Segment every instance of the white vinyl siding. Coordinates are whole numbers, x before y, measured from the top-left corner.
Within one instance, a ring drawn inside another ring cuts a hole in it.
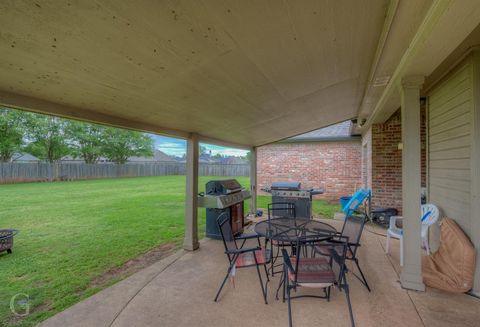
[[[470,238],[477,250],[476,271],[473,292],[480,295],[480,259],[479,255],[480,241],[480,143],[480,53],[475,52],[450,74],[443,82],[433,89],[428,98],[428,178],[429,201],[439,206],[443,215],[453,218]],[[439,240],[439,226],[431,226],[430,239],[433,250],[437,247]]]
[[[433,90],[428,99],[429,108],[428,117],[428,171],[429,201],[439,206],[443,214],[456,220],[467,234],[471,228],[471,209],[470,205],[471,195],[471,159],[473,96],[472,86],[473,86],[472,64],[469,62],[458,69],[447,79]],[[438,241],[438,229],[433,228],[431,237],[434,248]]]

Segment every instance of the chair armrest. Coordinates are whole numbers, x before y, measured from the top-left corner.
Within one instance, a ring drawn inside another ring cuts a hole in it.
[[[259,235],[256,233],[250,233],[248,234],[243,234],[235,237],[236,240],[243,240],[243,241],[240,247],[241,249],[245,245],[246,241],[250,239],[256,239],[258,243],[258,246],[261,246],[260,239],[260,235]]]
[[[252,234],[242,234],[238,236],[235,237],[236,240],[244,240],[257,238],[261,237],[259,235],[255,233],[250,233]]]
[[[228,250],[224,252],[227,254],[239,254],[247,252],[255,252],[253,251],[261,250],[261,247],[257,246],[258,247],[241,248],[236,250]]]
[[[393,229],[399,229],[396,226],[397,219],[398,220],[400,220],[404,218],[401,216],[391,216],[390,218],[389,225],[389,229],[395,230]]]
[[[350,247],[360,247],[361,245],[360,243],[348,242],[348,238],[345,238],[347,239],[343,241],[341,240],[337,240],[333,239],[328,241],[331,243],[340,244],[344,244],[346,243],[348,249],[353,252],[353,249]]]

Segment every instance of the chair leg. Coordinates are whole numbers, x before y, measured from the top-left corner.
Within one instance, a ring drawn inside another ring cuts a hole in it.
[[[428,245],[428,240],[424,239],[426,240],[423,240],[424,246],[426,250],[427,254],[428,255],[432,254],[430,252],[429,243]]]
[[[266,289],[265,289],[267,286],[264,287],[263,282],[260,271],[258,264],[256,266],[258,276],[262,291],[262,296],[263,294],[265,304],[268,304],[267,299]]]
[[[278,251],[277,254],[275,254],[274,255],[273,243],[271,240],[270,245],[270,249],[272,254],[271,267],[271,276],[274,277],[274,266],[276,259],[276,257],[278,254]]]
[[[327,289],[327,302],[331,301],[330,300],[330,295],[331,287],[330,285]]]
[[[278,294],[280,290],[281,287],[282,289],[283,281],[284,281],[283,276],[283,270],[281,273],[280,282],[277,288],[276,293],[276,297],[275,297],[277,301],[279,299]]]
[[[400,239],[400,266],[403,266],[404,262],[403,251],[403,236],[401,236]]]
[[[349,294],[349,290],[348,285],[345,285],[344,288],[345,293],[348,306],[351,323],[351,326],[354,327],[355,327],[355,325],[352,308]]]
[[[371,292],[371,290],[367,281],[359,265],[358,259],[354,258],[356,259],[354,260],[357,267],[363,280],[363,284],[365,285],[369,292]]]
[[[274,277],[275,271],[275,264],[280,257],[281,257],[280,252],[280,244],[275,245],[276,251],[275,255],[274,252],[273,245],[272,243],[271,248],[272,258],[270,270],[271,270],[271,276]],[[284,246],[281,247],[284,248]],[[278,270],[277,273],[279,272]],[[277,266],[278,268],[278,265]]]
[[[289,327],[292,327],[293,325],[292,319],[291,304],[290,288],[287,285],[287,291],[286,289],[287,294],[288,304],[288,313],[289,323]]]
[[[216,303],[217,301],[219,296],[227,280],[232,268],[232,265],[230,265],[227,271],[227,273],[218,291],[217,292],[216,296],[214,300]]]
[[[267,267],[267,264],[265,264],[263,265],[266,275],[267,281],[270,281]]]
[[[385,250],[386,254],[389,254],[390,240],[390,236],[388,232],[387,231],[386,241],[386,245]]]

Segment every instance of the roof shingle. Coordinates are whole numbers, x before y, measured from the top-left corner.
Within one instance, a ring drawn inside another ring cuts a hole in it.
[[[343,122],[332,125],[306,133],[289,138],[284,141],[317,141],[337,139],[348,139],[352,138],[351,130],[352,130],[352,120],[348,120]]]

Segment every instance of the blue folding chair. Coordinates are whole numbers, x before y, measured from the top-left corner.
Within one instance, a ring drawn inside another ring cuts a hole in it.
[[[370,207],[371,195],[371,191],[370,189],[366,189],[360,188],[355,193],[349,201],[342,209],[342,210],[345,214],[347,218],[348,217],[359,211],[359,208],[364,201],[366,200],[369,202],[367,203],[368,207]],[[365,212],[361,212],[367,215],[367,217],[370,217],[368,210],[365,210]]]

